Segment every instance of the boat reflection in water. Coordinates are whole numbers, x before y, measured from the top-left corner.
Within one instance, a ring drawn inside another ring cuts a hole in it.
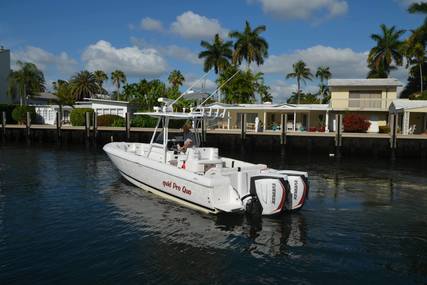
[[[238,215],[214,215],[202,214],[196,211],[178,205],[141,190],[120,179],[103,193],[118,210],[118,218],[142,231],[145,237],[153,237],[167,244],[182,244],[196,248],[227,249],[232,249],[242,252],[247,252],[256,257],[268,256],[272,257],[287,254],[289,248],[305,246],[307,233],[303,212],[289,213],[275,217],[266,217],[251,219],[242,214]]]

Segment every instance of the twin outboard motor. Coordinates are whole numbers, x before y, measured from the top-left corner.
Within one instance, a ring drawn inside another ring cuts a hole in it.
[[[270,171],[264,174],[250,177],[250,187],[249,194],[242,199],[245,204],[247,213],[254,215],[273,215],[288,211],[296,210],[302,208],[308,196],[309,187],[306,172],[288,171]]]

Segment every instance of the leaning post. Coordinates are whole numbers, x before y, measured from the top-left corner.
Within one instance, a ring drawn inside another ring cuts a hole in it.
[[[130,139],[131,120],[131,114],[128,112],[126,112],[125,117],[125,124],[126,140],[129,141]]]
[[[31,117],[30,112],[27,112],[26,115],[26,138],[27,142],[30,142],[31,128]]]

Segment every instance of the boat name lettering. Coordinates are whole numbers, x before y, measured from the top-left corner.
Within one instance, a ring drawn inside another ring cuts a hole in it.
[[[192,194],[192,191],[185,186],[181,186],[175,183],[176,182],[168,181],[162,181],[163,187],[168,188],[181,192],[185,194],[190,195]]]

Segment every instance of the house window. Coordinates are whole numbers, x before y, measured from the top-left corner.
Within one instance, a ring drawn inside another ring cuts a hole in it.
[[[366,91],[350,91],[349,94],[349,98],[348,107],[353,108],[361,108],[359,109],[369,108],[373,109],[377,108],[377,109],[382,107],[382,95],[381,91],[373,91],[368,90]]]
[[[123,109],[118,109],[118,115],[122,117],[124,117],[124,114]]]

